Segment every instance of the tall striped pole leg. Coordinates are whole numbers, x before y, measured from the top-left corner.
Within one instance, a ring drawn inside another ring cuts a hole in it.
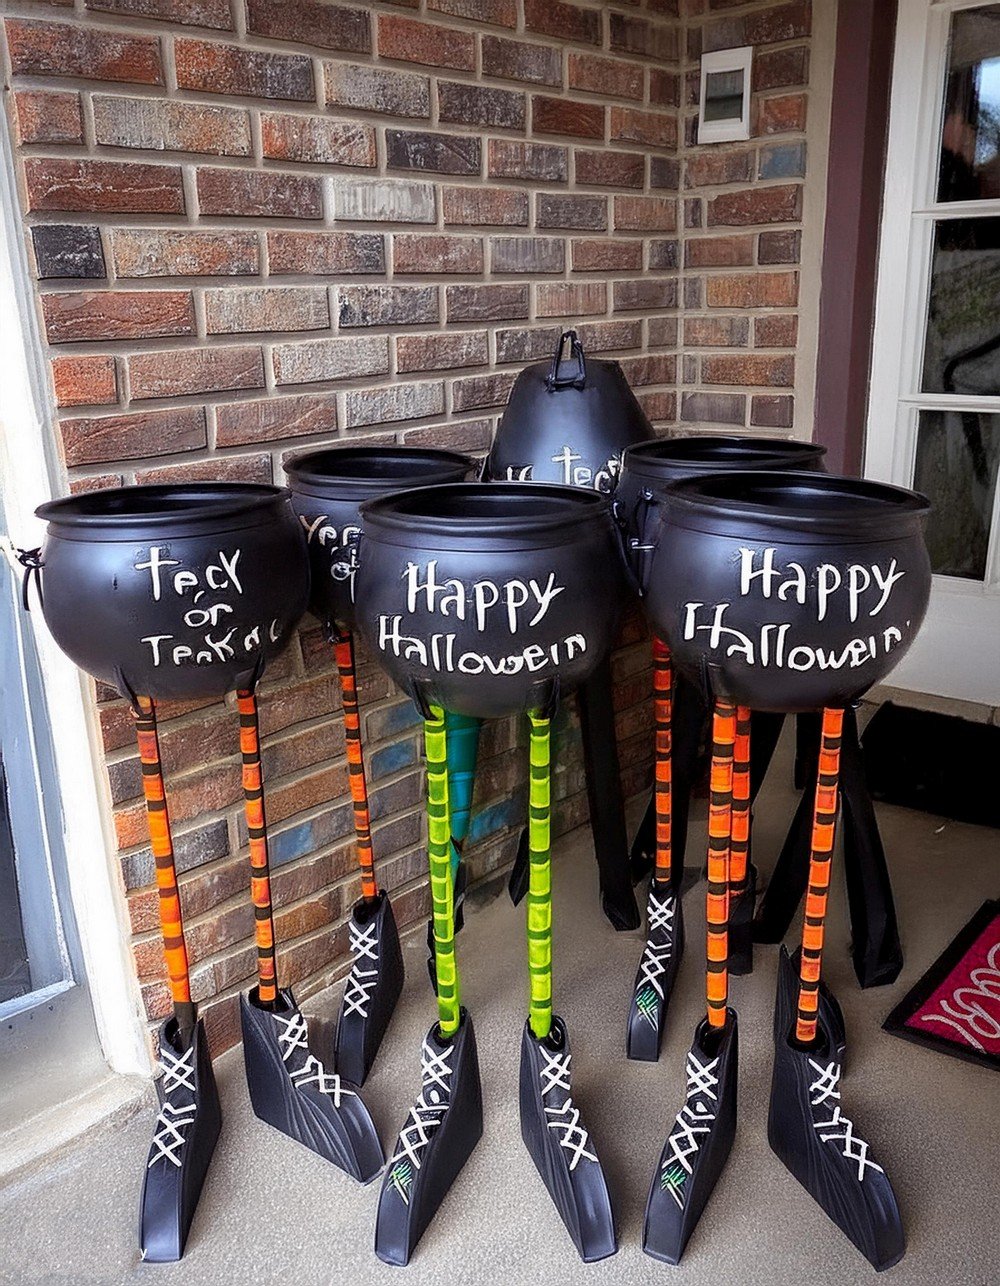
[[[134,714],[148,824],[158,889],[158,906],[164,956],[168,974],[170,992],[181,1035],[189,1038],[195,1024],[195,1009],[191,999],[190,978],[166,797],[161,764],[154,702],[148,697],[137,697]]]
[[[730,854],[729,905],[729,972],[740,976],[752,972],[753,963],[752,919],[756,894],[756,873],[750,862],[751,806],[751,712],[747,706],[736,706]]]
[[[456,1034],[460,1025],[460,997],[454,938],[454,894],[450,860],[451,828],[449,802],[445,718],[441,708],[432,706],[424,725],[427,769],[428,858],[430,871],[439,1028],[442,1038],[447,1040]]]
[[[656,842],[654,868],[654,879],[662,886],[669,886],[672,876],[672,846],[671,823],[672,791],[672,702],[673,674],[669,648],[660,638],[654,638],[653,647],[654,712],[655,728],[655,770],[654,797],[656,828]]]
[[[808,883],[803,930],[795,1039],[802,1045],[813,1044],[817,1034],[822,954],[839,796],[839,770],[844,713],[842,709],[827,709],[823,713],[818,773],[813,822]]]
[[[241,690],[237,693],[242,757],[242,779],[246,820],[248,829],[252,900],[254,906],[258,977],[258,999],[263,1009],[273,1006],[277,999],[274,926],[273,920],[256,695],[253,690]]]
[[[342,709],[356,840],[356,850],[361,873],[362,897],[370,901],[378,896],[378,889],[374,868],[368,799],[363,751],[361,739],[353,635],[346,630],[335,639],[334,645],[342,698]]]
[[[535,1036],[540,1041],[548,1036],[552,1026],[552,899],[550,850],[551,834],[550,811],[551,791],[550,768],[550,719],[531,713],[529,745],[530,778],[529,787],[529,879],[527,899],[527,936],[530,985],[529,1023]]]
[[[728,929],[734,750],[736,733],[736,707],[729,703],[718,700],[714,709],[710,790],[708,856],[708,886],[706,900],[707,942],[707,1007],[709,1026],[719,1028],[725,1026],[728,1000]]]

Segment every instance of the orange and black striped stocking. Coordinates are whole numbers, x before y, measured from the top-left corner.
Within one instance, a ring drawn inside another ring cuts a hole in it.
[[[360,725],[353,640],[351,632],[344,632],[337,637],[334,644],[341,688],[343,718],[356,839],[356,850],[361,873],[363,899],[369,900],[377,897],[378,890],[374,869],[368,800]]]
[[[747,891],[748,883],[751,810],[750,747],[750,709],[744,706],[736,706],[736,718],[733,775],[729,885],[731,897],[739,897]]]
[[[237,692],[242,756],[242,778],[248,834],[251,871],[251,889],[254,908],[258,974],[258,996],[262,1005],[273,1004],[277,998],[274,927],[273,922],[256,695],[251,689]]]
[[[672,795],[672,731],[671,727],[673,674],[669,648],[660,638],[653,638],[655,744],[654,804],[656,827],[656,838],[654,880],[660,885],[668,885],[671,879],[672,856],[671,817]]]
[[[796,1034],[797,1042],[810,1045],[816,1039],[822,953],[839,795],[838,785],[843,721],[843,709],[824,709],[813,823],[808,882],[803,929]]]
[[[192,1021],[180,1023],[185,1027],[193,1024],[189,970],[167,804],[161,764],[154,703],[149,697],[138,697],[134,713],[149,831],[155,866],[160,924],[171,997],[178,1014]]]
[[[717,1028],[725,1025],[728,1000],[728,955],[729,859],[731,838],[734,748],[736,732],[736,708],[730,703],[718,701],[714,708],[708,839],[708,880],[706,904],[707,936],[707,1011],[710,1026]]]

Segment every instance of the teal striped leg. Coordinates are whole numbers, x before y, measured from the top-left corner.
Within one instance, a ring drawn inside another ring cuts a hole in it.
[[[444,716],[447,738],[447,750],[451,836],[451,861],[453,877],[457,876],[464,841],[469,831],[481,721],[476,718],[445,711]]]
[[[459,985],[454,940],[454,896],[450,861],[451,829],[449,810],[448,775],[445,717],[440,707],[431,706],[431,716],[424,723],[427,776],[428,854],[432,900],[432,918],[440,1034],[446,1040],[457,1034],[460,1023]]]
[[[530,981],[529,1025],[537,1039],[548,1037],[552,1024],[552,910],[550,844],[550,719],[530,712],[529,856],[529,879],[527,901],[528,958]]]

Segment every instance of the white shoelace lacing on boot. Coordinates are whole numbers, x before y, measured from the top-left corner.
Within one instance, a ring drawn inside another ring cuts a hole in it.
[[[834,1142],[842,1144],[841,1151],[842,1155],[858,1165],[858,1181],[863,1182],[867,1167],[884,1174],[883,1168],[868,1158],[869,1144],[855,1133],[853,1122],[841,1113],[839,1084],[842,1071],[841,1064],[834,1060],[825,1065],[810,1058],[808,1062],[817,1074],[817,1079],[809,1086],[810,1104],[813,1110],[828,1104],[832,1106],[833,1116],[828,1120],[817,1120],[814,1114],[813,1125],[823,1143]]]
[[[356,1013],[363,1019],[368,1018],[368,1007],[378,979],[378,945],[375,922],[359,927],[352,919],[349,923],[350,947],[354,960],[345,988],[343,1000],[343,1017]],[[363,961],[371,961],[374,967],[364,968]]]
[[[678,1206],[683,1207],[683,1196],[679,1190],[683,1184],[669,1177],[674,1167],[679,1165],[686,1176],[693,1174],[692,1158],[699,1152],[704,1136],[710,1132],[717,1113],[719,1080],[716,1071],[720,1061],[718,1057],[706,1063],[702,1062],[693,1050],[688,1053],[686,1067],[687,1086],[685,1103],[680,1110],[667,1140],[668,1152],[661,1167],[661,1187],[669,1191]]]
[[[588,1150],[589,1132],[579,1124],[580,1113],[573,1103],[570,1091],[570,1075],[571,1053],[550,1053],[542,1043],[538,1045],[545,1062],[539,1073],[545,1114],[550,1118],[546,1123],[548,1128],[561,1131],[558,1141],[560,1146],[570,1153],[568,1165],[570,1171],[575,1170],[581,1159],[597,1162],[597,1156]],[[553,1106],[544,1105],[545,1095],[559,1089],[566,1091],[566,1097],[560,1104]]]
[[[354,1092],[346,1088],[338,1074],[327,1073],[320,1060],[308,1051],[307,1026],[302,1014],[296,1011],[287,1018],[277,1013],[271,1015],[279,1025],[278,1044],[292,1084],[299,1090],[314,1085],[318,1091],[331,1097],[335,1108],[339,1109],[345,1096],[356,1097]],[[288,1065],[297,1051],[304,1051],[306,1055],[304,1063],[295,1070]]]

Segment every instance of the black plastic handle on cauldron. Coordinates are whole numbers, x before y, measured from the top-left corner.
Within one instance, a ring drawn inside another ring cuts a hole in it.
[[[561,333],[546,380],[546,385],[550,392],[569,387],[580,389],[584,388],[586,383],[586,364],[583,346],[575,330],[571,329]],[[576,370],[574,374],[566,376],[560,374],[560,368],[565,360],[575,360]],[[570,359],[564,359],[563,355],[567,340],[570,345]]]
[[[41,556],[41,546],[28,550],[16,548],[14,551],[18,561],[25,569],[21,589],[22,605],[25,611],[30,611],[30,599],[29,592],[33,578],[35,584],[39,605],[43,607],[43,597],[41,571],[44,565]]]

